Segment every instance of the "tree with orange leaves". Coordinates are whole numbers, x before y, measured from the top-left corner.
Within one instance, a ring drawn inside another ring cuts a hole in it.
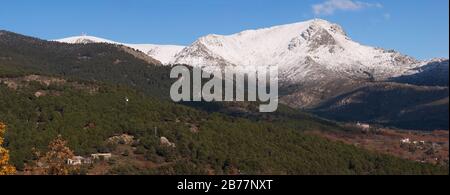
[[[16,171],[15,167],[9,164],[9,151],[5,148],[2,147],[4,141],[4,137],[6,130],[6,125],[0,122],[0,175],[12,175],[16,173]]]
[[[38,151],[34,153],[38,158],[33,167],[27,169],[26,174],[39,175],[65,175],[74,174],[76,171],[76,167],[71,166],[67,164],[67,160],[73,158],[74,154],[72,150],[66,146],[68,142],[64,140],[60,134],[57,138],[50,142],[48,147],[48,151],[43,156]]]

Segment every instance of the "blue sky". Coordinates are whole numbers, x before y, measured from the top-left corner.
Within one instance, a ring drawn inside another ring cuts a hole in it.
[[[369,45],[396,50],[420,59],[426,59],[436,57],[448,57],[449,49],[449,0],[443,0],[125,0],[2,0],[0,4],[0,29],[7,30],[46,39],[55,39],[70,36],[79,35],[84,32],[90,35],[102,37],[122,42],[135,43],[175,44],[188,45],[201,36],[212,33],[219,34],[231,34],[247,29],[252,29],[296,22],[314,18],[322,18],[341,24],[353,40]]]

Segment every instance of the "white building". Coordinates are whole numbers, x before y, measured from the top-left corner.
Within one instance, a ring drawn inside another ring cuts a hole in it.
[[[412,141],[408,138],[405,138],[401,140],[401,143],[408,144],[412,143],[410,142]]]
[[[99,153],[95,154],[91,154],[92,159],[96,160],[99,159],[103,160],[107,160],[111,159],[112,155],[111,153]]]
[[[356,125],[360,128],[364,130],[370,130],[370,125],[368,124],[358,122]]]
[[[85,158],[81,156],[76,156],[72,158],[67,160],[67,164],[70,165],[75,166],[85,164],[91,164],[92,162],[93,161],[89,158]]]

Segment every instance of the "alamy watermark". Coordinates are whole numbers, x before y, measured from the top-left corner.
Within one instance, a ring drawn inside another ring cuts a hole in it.
[[[273,112],[277,110],[278,106],[278,66],[252,66],[238,67],[234,66],[214,69],[190,68],[181,66],[174,66],[171,71],[170,77],[174,79],[178,79],[172,86],[170,91],[171,99],[176,102],[187,101],[203,101],[207,102],[218,101],[238,101],[260,102],[259,112]]]

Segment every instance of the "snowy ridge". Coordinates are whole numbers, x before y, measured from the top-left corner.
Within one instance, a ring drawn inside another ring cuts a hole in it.
[[[185,64],[198,67],[205,67],[209,72],[226,66],[234,67],[239,73],[257,66],[275,66],[279,68],[281,81],[291,83],[322,80],[327,78],[331,80],[337,77],[344,78],[367,78],[379,80],[417,73],[420,68],[431,61],[420,61],[392,50],[386,50],[363,45],[351,40],[341,26],[319,19],[308,21],[254,30],[248,30],[235,34],[226,36],[213,34],[202,37],[189,46],[141,44],[127,44],[90,36],[81,36],[62,39],[56,41],[68,43],[97,43],[101,42],[124,45],[139,50],[166,65],[173,64]]]
[[[369,75],[379,79],[383,79],[408,73],[414,68],[424,64],[412,58],[393,51],[389,51],[362,45],[351,40],[340,26],[324,20],[316,19],[309,21],[255,30],[250,30],[227,36],[217,35],[210,35],[200,38],[194,43],[177,54],[174,63],[211,67],[212,66],[278,66],[284,80],[296,82],[300,81],[321,79],[331,73],[353,77],[365,77]]]
[[[107,43],[112,44],[123,45],[140,51],[144,53],[166,65],[173,61],[174,56],[184,48],[184,46],[170,45],[166,45],[144,44],[133,44],[121,43],[113,41],[106,39],[91,36],[81,35],[83,36],[78,36],[61,39],[54,41],[73,44],[101,43]]]
[[[173,60],[176,54],[180,52],[181,50],[185,48],[184,46],[170,45],[165,45],[145,44],[124,44],[127,46],[138,50],[158,60],[164,64],[165,65],[169,65]]]
[[[116,44],[120,44],[120,43],[105,39],[92,36],[82,35],[83,36],[78,36],[70,37],[56,40],[54,41],[60,42],[74,44],[79,44],[96,43],[105,43]]]

